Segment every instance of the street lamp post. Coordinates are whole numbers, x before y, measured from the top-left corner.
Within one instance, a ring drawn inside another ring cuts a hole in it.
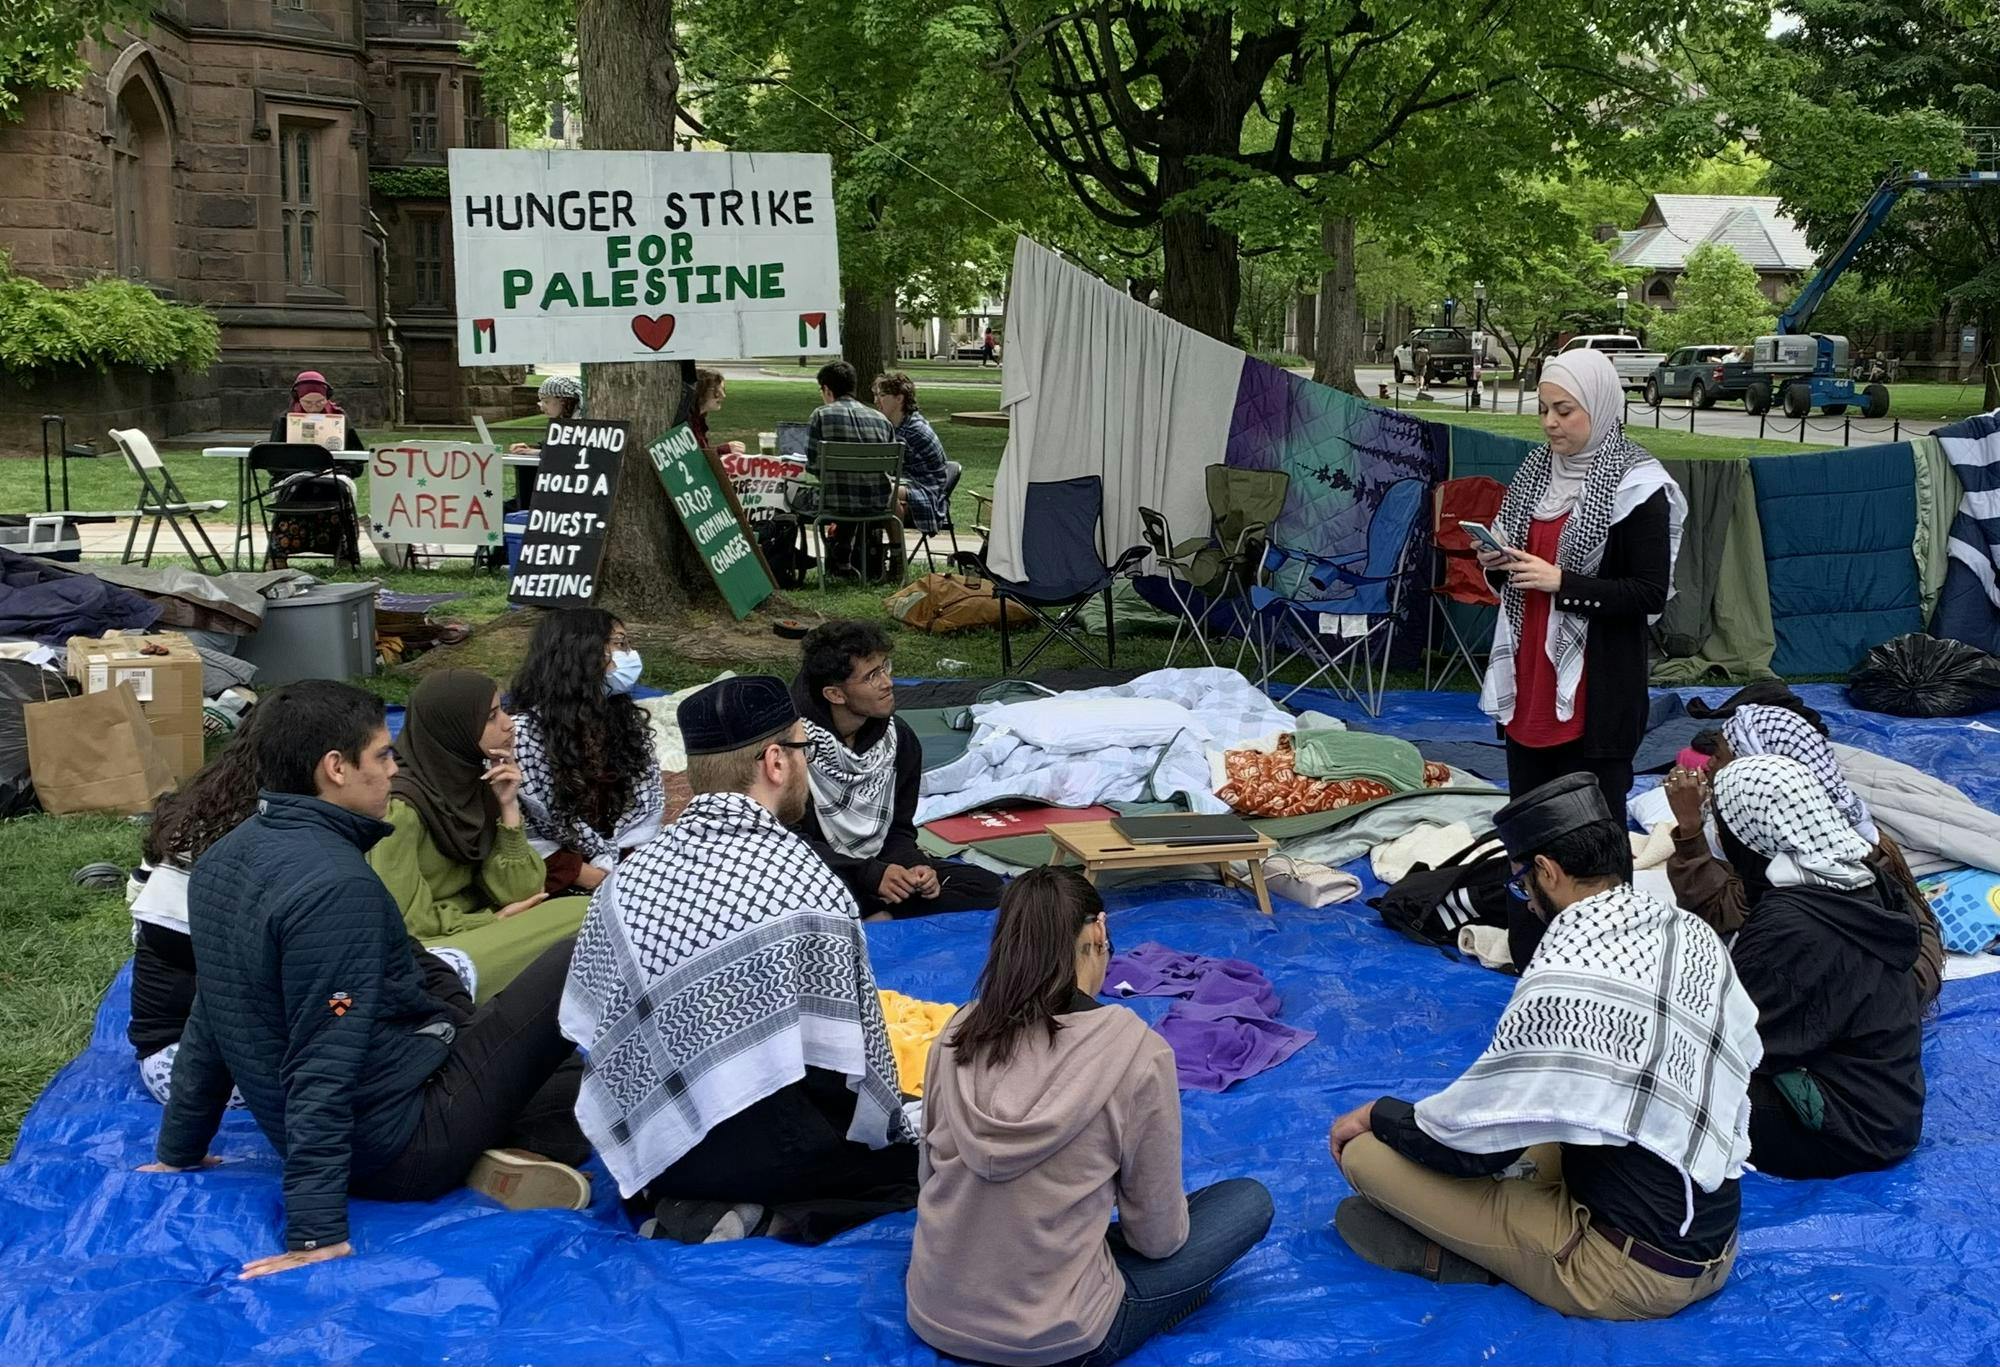
[[[1485,282],[1475,280],[1474,285],[1475,311],[1475,329],[1483,329],[1487,294]]]
[[[1617,292],[1616,298],[1619,309],[1619,330],[1622,335],[1626,330],[1626,321],[1629,291],[1622,286]]]

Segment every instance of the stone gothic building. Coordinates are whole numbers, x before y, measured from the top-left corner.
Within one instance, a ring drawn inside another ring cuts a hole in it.
[[[261,429],[282,406],[291,377],[301,368],[324,371],[357,424],[456,422],[519,411],[520,370],[457,366],[451,252],[443,185],[447,148],[505,146],[505,122],[485,98],[476,68],[461,53],[462,24],[436,0],[162,0],[141,29],[117,32],[90,54],[93,73],[76,92],[25,92],[20,119],[0,126],[0,242],[19,272],[58,286],[113,272],[145,283],[166,297],[211,308],[222,326],[222,360],[204,377],[88,376],[15,400],[28,408],[70,410],[73,432],[134,420],[154,431]]]

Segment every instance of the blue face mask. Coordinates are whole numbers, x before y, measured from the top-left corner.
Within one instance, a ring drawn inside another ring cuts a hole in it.
[[[642,659],[639,652],[632,650],[615,650],[612,656],[612,667],[607,671],[606,688],[607,693],[628,693],[639,680],[642,667]]]

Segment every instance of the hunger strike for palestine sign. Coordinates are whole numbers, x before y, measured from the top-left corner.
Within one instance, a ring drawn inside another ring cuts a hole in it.
[[[663,359],[728,359],[839,351],[839,272],[828,155],[700,152],[450,150],[449,161],[460,358],[462,366]]]

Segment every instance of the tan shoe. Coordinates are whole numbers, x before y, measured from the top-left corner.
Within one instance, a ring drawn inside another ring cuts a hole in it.
[[[514,1149],[485,1151],[470,1170],[465,1185],[512,1210],[556,1209],[585,1210],[590,1200],[589,1178],[578,1170],[529,1151]]]

